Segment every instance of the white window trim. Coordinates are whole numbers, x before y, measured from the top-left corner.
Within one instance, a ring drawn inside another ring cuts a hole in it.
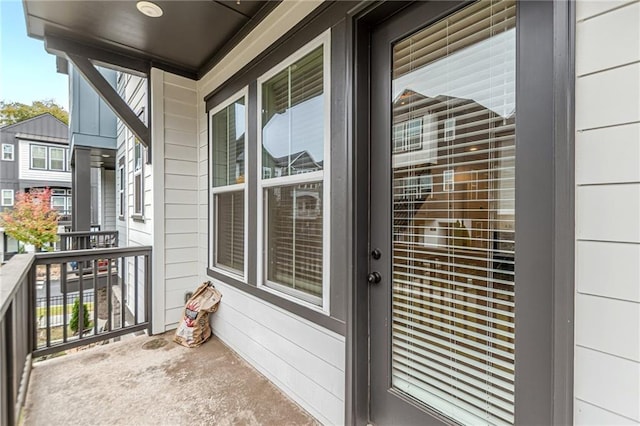
[[[48,147],[45,145],[34,144],[30,144],[29,147],[30,148],[29,153],[29,163],[30,169],[37,170],[48,170]],[[34,160],[33,152],[34,148],[44,148],[45,152],[45,166],[42,168],[33,166],[33,158]]]
[[[446,141],[452,141],[456,139],[456,119],[455,117],[452,117],[445,119],[444,124],[444,133],[443,133],[445,142]]]
[[[15,149],[13,144],[2,144],[2,160],[7,161],[14,161],[15,159]],[[5,148],[7,147],[11,148],[10,149],[10,153],[5,153]],[[10,154],[10,158],[5,158],[5,154]]]
[[[126,192],[125,188],[126,176],[126,161],[124,156],[118,159],[118,177],[119,181],[118,194],[119,203],[118,218],[124,218],[126,215]]]
[[[211,173],[211,167],[208,171],[209,179],[209,206],[210,210],[209,219],[209,233],[208,238],[211,249],[209,251],[209,267],[213,270],[219,273],[234,279],[239,279],[246,283],[248,282],[249,236],[248,232],[249,216],[249,200],[247,186],[250,174],[248,146],[249,115],[248,110],[248,86],[246,86],[222,102],[209,112],[208,116],[209,128],[211,128],[213,116],[230,105],[242,98],[244,99],[245,113],[244,154],[245,171],[244,183],[230,185],[217,187],[213,187],[213,173]],[[235,271],[215,265],[215,253],[217,253],[217,240],[214,238],[216,213],[214,199],[217,194],[241,191],[240,190],[244,191],[244,268],[242,276]],[[209,131],[209,149],[208,153],[210,161],[213,161],[213,132]]]
[[[12,189],[2,189],[0,194],[1,198],[0,200],[2,206],[7,206],[9,207],[14,205],[14,190]],[[10,198],[11,200],[10,204],[5,203],[5,198],[9,198],[4,196],[6,195],[4,194],[10,194]]]
[[[317,48],[323,45],[323,93],[325,97],[324,106],[324,153],[323,170],[306,174],[285,176],[263,180],[261,172],[257,177],[257,287],[262,290],[328,315],[330,314],[330,255],[330,193],[331,113],[331,72],[331,29],[328,29],[257,79],[257,142],[258,154],[256,170],[262,171],[262,85],[272,77]],[[269,187],[290,185],[304,183],[312,180],[322,182],[323,188],[323,253],[322,302],[321,306],[312,303],[305,299],[306,294],[302,292],[271,282],[267,285],[265,270],[267,252],[264,248],[265,238],[265,226],[264,190]],[[286,287],[287,290],[277,290],[281,287]]]
[[[140,218],[144,217],[144,212],[145,196],[144,198],[145,186],[144,182],[145,178],[144,174],[145,154],[145,150],[144,146],[137,138],[133,137],[133,154],[133,169],[132,173],[133,179],[132,178],[133,192],[132,190],[133,198],[132,209],[133,213],[132,216],[136,218]],[[140,168],[136,170],[136,144],[140,145]],[[140,190],[140,210],[136,212],[136,195]],[[136,176],[140,175],[141,189],[136,188]]]
[[[66,171],[66,152],[65,148],[61,147],[48,146],[48,154],[47,152],[48,159],[47,166],[48,164],[48,170],[58,172],[62,172]],[[61,150],[62,152],[62,168],[60,169],[54,169],[51,164],[53,159],[51,153],[52,150]]]

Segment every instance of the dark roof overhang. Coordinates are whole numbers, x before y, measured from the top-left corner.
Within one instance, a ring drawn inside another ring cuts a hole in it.
[[[44,41],[48,51],[57,55],[71,54],[89,59],[95,64],[135,71],[145,75],[153,67],[196,80],[202,77],[280,3],[279,1],[217,0],[158,0],[153,2],[163,9],[163,16],[156,18],[147,17],[136,10],[136,1],[116,1],[94,0],[81,1],[65,0],[23,0],[28,35]]]

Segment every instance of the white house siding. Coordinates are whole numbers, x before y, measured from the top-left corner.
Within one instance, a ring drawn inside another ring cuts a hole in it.
[[[212,324],[215,334],[278,386],[284,392],[324,424],[344,424],[345,352],[344,337],[316,325],[269,303],[235,288],[213,280],[224,296],[219,310],[213,317]],[[203,98],[239,70],[316,8],[322,2],[283,2],[213,69],[197,83],[198,151],[197,230],[198,234],[197,267],[200,281],[211,279],[205,273],[208,261],[208,141],[206,108]],[[181,193],[186,202],[192,202],[194,195]]]
[[[163,176],[162,180],[156,181],[155,194],[154,263],[154,332],[162,332],[176,327],[183,309],[185,294],[194,290],[200,282],[197,260],[198,256],[197,231],[198,208],[197,201],[198,156],[197,151],[196,82],[154,68],[151,75],[152,85],[152,110],[153,168],[156,176]]]
[[[127,246],[133,246],[154,245],[153,230],[154,213],[152,201],[153,197],[153,179],[152,166],[144,163],[144,220],[133,219],[134,208],[133,179],[134,146],[135,138],[131,132],[118,123],[118,158],[125,154],[126,182],[126,232],[124,238],[120,234],[120,245]],[[118,91],[131,108],[137,114],[143,109],[147,112],[147,79],[131,75],[124,75],[118,82]],[[134,286],[127,286],[127,301],[129,308],[133,310],[135,290]],[[134,283],[134,263],[132,258],[127,265],[128,282]],[[138,294],[143,295],[143,283],[140,279]],[[139,314],[143,313],[144,303],[139,303]],[[143,262],[139,262],[138,269],[142,272]]]
[[[113,170],[102,170],[102,178],[101,185],[103,198],[102,203],[103,208],[102,215],[103,219],[102,224],[103,226],[102,230],[116,230],[116,190],[115,176],[116,172]]]
[[[71,183],[71,173],[68,171],[52,171],[46,170],[30,169],[30,144],[49,147],[62,148],[68,153],[65,155],[69,155],[67,145],[51,144],[37,141],[23,140],[19,140],[19,153],[18,158],[20,163],[19,168],[19,179],[24,180],[38,180],[43,181],[43,185],[47,185],[47,182],[67,182]]]
[[[575,424],[640,424],[640,2],[579,0],[576,5],[576,243],[575,356]]]

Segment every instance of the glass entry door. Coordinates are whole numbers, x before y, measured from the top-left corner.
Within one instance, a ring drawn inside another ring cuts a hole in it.
[[[513,424],[514,416],[515,207],[516,1],[482,0],[474,3],[426,2],[384,23],[373,32],[371,72],[371,259],[370,349],[371,363],[371,420],[376,424],[423,424],[455,421],[462,424]]]

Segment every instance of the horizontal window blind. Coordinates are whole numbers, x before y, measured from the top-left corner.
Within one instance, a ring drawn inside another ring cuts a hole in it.
[[[288,288],[296,291],[296,295],[312,303],[320,304],[322,300],[322,290],[323,234],[322,183],[317,182],[271,188],[265,190],[267,230],[267,242],[268,258],[267,279],[269,283],[286,292]]]
[[[211,153],[211,175],[213,214],[213,266],[240,275],[244,275],[245,269],[245,152],[246,127],[245,97],[243,96],[220,108],[211,117],[211,141],[210,145]]]
[[[244,274],[244,191],[236,191],[215,194],[216,222],[216,266],[230,269],[235,272],[240,274]]]
[[[462,424],[512,424],[514,420],[515,200],[515,40],[516,2],[481,0],[395,44],[393,51],[393,99],[391,144],[393,171],[393,280],[392,315],[392,387]]]
[[[328,31],[314,42],[284,62],[280,71],[274,70],[258,80],[261,107],[260,138],[262,151],[259,189],[262,200],[260,214],[262,218],[263,231],[262,284],[272,289],[317,306],[324,307],[325,299],[323,288],[326,278],[324,269],[326,237],[324,203],[325,157],[329,133],[327,117],[328,97]]]

